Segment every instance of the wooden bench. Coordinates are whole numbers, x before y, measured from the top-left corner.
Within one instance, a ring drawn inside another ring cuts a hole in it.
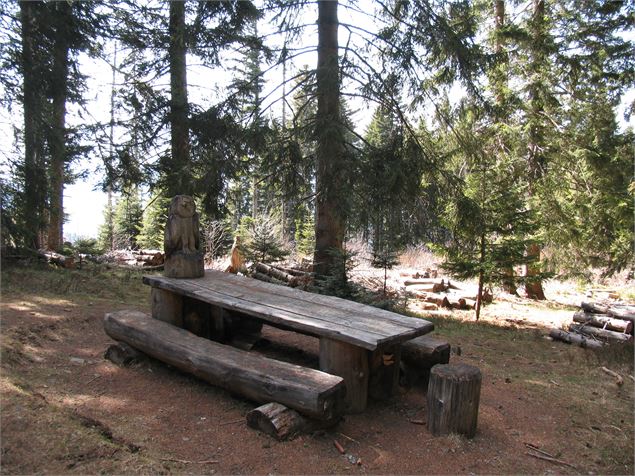
[[[448,364],[450,359],[451,347],[447,342],[429,335],[424,335],[408,341],[402,344],[402,367],[404,371],[406,379],[410,384],[421,383],[427,387],[431,369],[434,365],[441,364]]]
[[[123,342],[148,355],[194,375],[206,381],[261,403],[277,402],[313,418],[330,421],[341,413],[345,389],[342,377],[253,354],[199,337],[185,330],[152,318],[147,314],[136,311],[121,311],[106,314],[104,318],[104,328],[107,334],[115,340]]]
[[[422,319],[407,317],[369,306],[333,297],[315,294],[216,271],[207,270],[204,277],[191,279],[178,279],[161,276],[144,276],[143,281],[152,287],[152,315],[156,318],[214,339],[222,340],[228,325],[235,328],[256,328],[263,323],[314,336],[320,339],[320,370],[343,378],[346,385],[346,404],[349,412],[360,412],[366,408],[368,395],[383,398],[396,394],[398,386],[401,343],[434,330],[433,324]]]

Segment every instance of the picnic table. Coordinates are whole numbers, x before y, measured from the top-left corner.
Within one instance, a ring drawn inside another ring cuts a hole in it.
[[[319,370],[344,378],[347,402],[349,412],[360,412],[366,408],[368,396],[385,399],[397,391],[402,343],[432,331],[434,325],[426,320],[404,316],[366,305],[334,297],[316,294],[259,281],[249,278],[207,269],[203,277],[188,279],[149,275],[143,277],[143,282],[152,287],[152,316],[180,327],[191,328],[200,335],[208,333],[211,338],[220,338],[219,331],[227,325],[228,315],[233,321],[232,326],[237,329],[256,329],[263,323],[319,338]]]

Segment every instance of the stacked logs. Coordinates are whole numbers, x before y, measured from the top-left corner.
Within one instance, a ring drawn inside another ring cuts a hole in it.
[[[305,287],[312,281],[313,277],[312,273],[302,270],[289,267],[276,266],[259,262],[253,264],[251,277],[266,282],[283,285],[291,287]]]
[[[434,310],[440,308],[463,310],[471,310],[475,309],[477,296],[465,293],[459,288],[450,282],[450,280],[430,278],[414,278],[412,279],[406,279],[403,284],[406,288],[406,292],[414,298],[430,304],[429,309]],[[492,295],[485,290],[483,296],[483,301],[487,303],[492,303]]]
[[[633,330],[635,322],[635,306],[622,303],[608,302],[582,302],[580,310],[575,312],[573,316],[573,321],[568,328],[568,332],[560,329],[551,329],[550,335],[553,339],[576,344],[582,347],[595,348],[601,348],[604,344],[633,342]]]
[[[103,255],[101,261],[107,263],[111,263],[122,266],[143,267],[153,267],[163,265],[164,261],[164,253],[158,250],[135,250],[128,249],[124,250],[115,250]]]

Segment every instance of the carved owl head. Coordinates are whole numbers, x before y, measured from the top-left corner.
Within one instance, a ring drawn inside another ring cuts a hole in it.
[[[191,196],[183,195],[176,195],[172,200],[170,206],[170,215],[176,215],[185,218],[193,216],[196,210],[195,206],[195,202]]]

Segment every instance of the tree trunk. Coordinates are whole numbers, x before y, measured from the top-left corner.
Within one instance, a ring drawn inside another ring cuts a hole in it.
[[[339,90],[340,86],[338,56],[338,1],[318,1],[318,60],[316,76],[317,80],[317,113],[316,126],[317,146],[316,155],[317,159],[316,170],[316,209],[314,271],[321,276],[332,274],[337,258],[336,253],[342,251],[345,228],[345,212],[342,203],[342,179],[344,152],[344,142],[340,118]]]
[[[170,5],[169,32],[169,61],[170,65],[171,107],[170,119],[171,127],[171,150],[172,154],[171,165],[168,169],[169,176],[167,194],[168,196],[193,194],[192,179],[190,169],[190,151],[186,66],[186,50],[185,2],[179,1],[172,1]]]
[[[63,245],[63,231],[64,215],[63,200],[65,180],[65,167],[67,162],[66,133],[65,122],[68,87],[68,76],[69,36],[67,29],[72,19],[71,5],[66,2],[58,2],[53,5],[56,25],[55,40],[53,48],[52,87],[52,125],[49,142],[51,155],[50,170],[50,206],[48,240],[48,247],[55,251],[59,251]]]
[[[526,282],[525,286],[526,296],[531,299],[542,300],[546,299],[542,285],[542,282],[539,278],[535,277],[539,272],[539,266],[535,263],[538,263],[540,259],[540,246],[536,244],[532,244],[527,249],[527,254],[532,262],[526,265]]]
[[[546,94],[542,80],[546,66],[546,36],[545,5],[544,0],[533,0],[534,10],[530,26],[532,39],[531,44],[531,57],[530,68],[531,80],[529,86],[529,119],[528,128],[529,132],[528,151],[528,172],[530,184],[529,190],[530,195],[534,193],[534,184],[543,176],[546,163],[545,147],[546,147],[544,116],[545,98]],[[534,260],[534,264],[528,264],[526,268],[527,282],[525,286],[526,296],[531,299],[544,300],[545,297],[541,279],[536,277],[538,273],[541,250],[539,244],[531,244],[527,250],[527,257]]]
[[[484,272],[483,268],[484,264],[486,243],[485,242],[485,234],[481,234],[480,253],[480,267],[478,283],[478,289],[476,298],[475,313],[475,317],[478,322],[480,317],[480,313],[482,305],[483,297],[483,290]]]
[[[22,44],[21,61],[23,80],[24,148],[24,201],[23,208],[25,227],[25,245],[35,250],[40,248],[40,233],[43,227],[43,211],[45,202],[46,186],[46,174],[44,168],[43,103],[42,93],[43,89],[43,77],[40,58],[37,49],[41,35],[39,17],[42,6],[40,2],[21,1],[20,6],[21,36]]]

